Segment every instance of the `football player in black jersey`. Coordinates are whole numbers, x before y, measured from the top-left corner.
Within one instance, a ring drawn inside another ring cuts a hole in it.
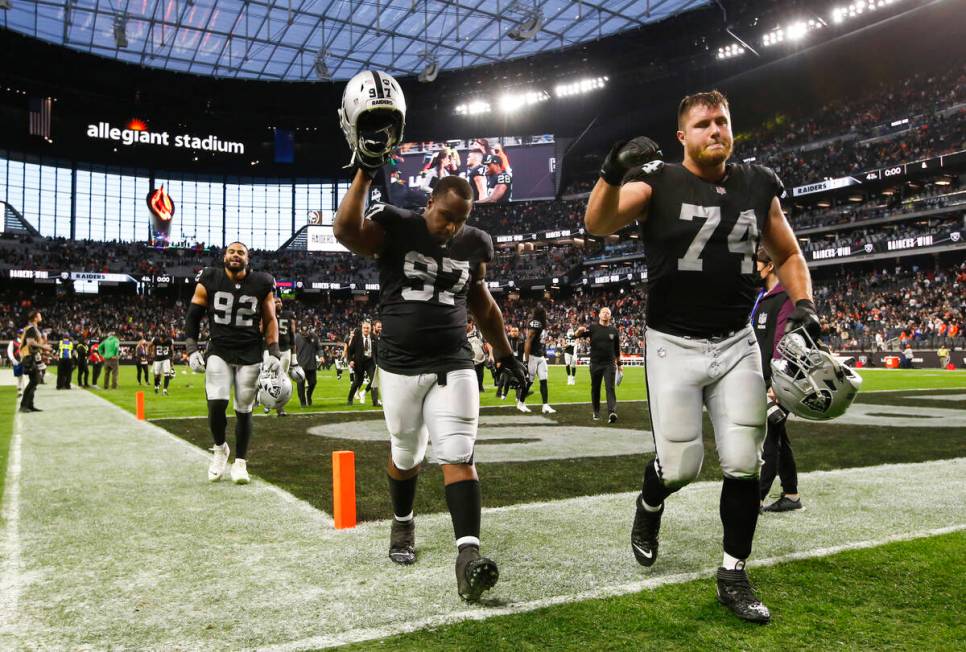
[[[282,298],[276,297],[274,301],[278,326],[279,348],[281,355],[280,360],[282,367],[282,373],[288,375],[290,370],[299,366],[295,344],[295,335],[297,331],[297,323],[293,311],[284,308]],[[283,405],[276,408],[278,416],[287,416]],[[271,409],[267,407],[264,410],[266,414],[270,413]]]
[[[218,481],[224,474],[230,453],[225,434],[227,424],[226,413],[232,386],[234,390],[236,449],[230,477],[236,484],[245,484],[250,480],[247,468],[247,451],[252,429],[252,409],[255,403],[259,374],[262,369],[276,374],[281,373],[281,365],[274,297],[274,279],[268,273],[249,271],[249,248],[241,242],[232,242],[225,248],[223,267],[207,267],[198,274],[196,288],[186,316],[185,331],[190,367],[197,372],[204,371],[209,423],[214,443],[212,460],[208,470],[209,481]],[[207,315],[210,334],[208,345],[204,354],[197,348],[201,319]]]
[[[523,363],[523,348],[524,344],[517,326],[511,326],[509,329],[508,341],[515,357]],[[509,393],[513,382],[512,376],[507,374],[501,374],[498,379],[497,384],[497,395],[501,400],[505,400]]]
[[[567,330],[564,342],[564,359],[566,367],[567,381],[567,385],[575,385],[576,381],[577,360],[576,349],[576,332],[573,324],[571,323]]]
[[[486,149],[484,144],[477,140],[472,142],[466,160],[466,177],[470,185],[473,192],[473,201],[475,202],[485,197],[487,193],[486,167],[483,163],[483,160],[486,155]]]
[[[541,306],[537,306],[527,323],[527,333],[524,345],[524,357],[531,380],[535,379],[539,380],[543,414],[552,414],[556,412],[549,404],[548,397],[548,367],[546,359],[545,331],[547,320],[546,310]],[[518,392],[517,409],[522,412],[530,412],[525,403],[529,388],[521,388]]]
[[[773,171],[760,165],[728,163],[733,141],[727,98],[715,91],[687,96],[679,105],[677,138],[684,148],[683,164],[664,164],[658,145],[644,136],[616,144],[603,162],[600,177],[588,201],[584,223],[594,235],[611,234],[637,220],[645,248],[648,277],[645,344],[648,403],[656,449],[656,460],[647,466],[632,531],[632,548],[638,562],[649,567],[657,557],[658,535],[665,498],[696,478],[703,460],[702,404],[711,415],[723,478],[720,507],[724,533],[724,560],[716,575],[718,599],[742,619],[768,623],[771,613],[756,597],[744,569],[751,550],[759,509],[758,482],[766,420],[765,390],[759,352],[749,318],[758,290],[755,255],[760,239],[774,261],[777,274],[796,307],[789,323],[818,335],[820,324],[816,317],[808,268],[779,202],[784,187]]]
[[[484,164],[486,168],[488,192],[487,196],[479,199],[477,203],[502,203],[509,202],[512,197],[512,175],[510,171],[503,168],[503,161],[499,156],[492,154],[485,157]]]
[[[174,344],[172,338],[168,332],[161,330],[158,334],[152,341],[150,345],[150,356],[153,361],[154,391],[156,395],[161,388],[161,382],[163,377],[163,395],[167,396],[172,370],[172,360]]]
[[[494,347],[497,366],[525,381],[526,371],[512,354],[500,310],[485,283],[486,264],[494,255],[490,235],[465,223],[472,208],[472,191],[466,179],[456,176],[443,177],[436,185],[425,211],[421,213],[376,203],[364,214],[363,207],[369,191],[371,170],[360,168],[339,208],[333,225],[336,239],[356,254],[376,257],[380,275],[380,314],[383,324],[378,360],[386,423],[390,434],[389,487],[394,516],[391,527],[389,556],[395,563],[410,564],[416,561],[413,510],[417,478],[429,441],[433,446],[433,457],[442,464],[446,496],[458,549],[456,572],[459,596],[473,602],[498,581],[497,564],[480,555],[481,490],[473,458],[479,415],[479,390],[465,327],[469,310],[487,341]]]

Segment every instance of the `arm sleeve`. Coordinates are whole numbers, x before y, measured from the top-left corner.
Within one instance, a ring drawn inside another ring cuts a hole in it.
[[[761,166],[760,169],[766,180],[767,185],[769,189],[769,196],[772,196],[780,198],[785,195],[785,188],[782,182],[774,170],[769,167]]]
[[[205,314],[205,308],[199,304],[191,303],[188,308],[185,321],[185,334],[187,339],[194,341],[198,339],[200,332],[200,324],[202,316]]]
[[[615,359],[619,361],[620,355],[620,336],[619,332],[615,329],[614,346],[614,351]]]
[[[778,345],[784,334],[786,325],[790,316],[794,310],[794,305],[789,298],[782,305],[778,313],[774,333],[774,340],[772,350],[772,359],[778,359],[780,356],[778,350]]]

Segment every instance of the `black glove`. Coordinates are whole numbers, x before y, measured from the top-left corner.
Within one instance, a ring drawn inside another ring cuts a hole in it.
[[[640,166],[649,162],[663,159],[663,154],[658,144],[648,137],[640,136],[628,141],[620,141],[614,144],[610,151],[603,161],[600,172],[600,176],[607,184],[618,187],[629,169]]]
[[[501,380],[507,377],[507,375],[515,381],[519,387],[526,387],[529,382],[529,375],[527,367],[517,358],[513,354],[509,354],[496,361],[497,370],[499,371]]]
[[[804,328],[814,342],[818,342],[821,335],[821,324],[817,315],[814,303],[811,300],[803,299],[796,302],[794,310],[789,317],[785,327],[785,333],[795,330],[799,328]]]
[[[361,151],[357,151],[355,161],[356,167],[364,172],[371,181],[375,178],[386,162],[386,159],[381,157],[371,157],[364,155]]]
[[[777,401],[769,401],[767,405],[767,420],[770,425],[777,426],[784,422],[788,415],[788,411],[783,408]]]

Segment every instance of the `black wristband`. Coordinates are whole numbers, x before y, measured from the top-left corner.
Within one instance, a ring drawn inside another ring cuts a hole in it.
[[[277,358],[281,358],[281,354],[279,346],[277,342],[273,342],[269,344],[268,343],[267,348],[269,354]]]
[[[808,309],[813,313],[817,312],[816,307],[813,301],[809,299],[801,299],[795,303],[795,308],[804,308]]]

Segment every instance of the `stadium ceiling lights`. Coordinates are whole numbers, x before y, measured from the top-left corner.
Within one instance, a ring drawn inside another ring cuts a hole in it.
[[[565,97],[583,94],[604,88],[609,80],[608,76],[601,76],[599,77],[579,80],[569,83],[557,85],[554,92],[556,97]]]
[[[722,60],[736,57],[745,53],[746,49],[742,46],[735,43],[723,47],[719,47],[716,55],[717,59]]]
[[[530,91],[523,93],[508,93],[502,96],[499,101],[500,110],[504,113],[512,113],[529,106],[543,102],[550,99],[550,94],[545,91]]]
[[[478,115],[491,112],[491,106],[488,102],[481,100],[475,100],[457,106],[455,109],[455,113],[459,115]]]
[[[781,43],[787,40],[793,42],[802,41],[808,33],[822,28],[826,25],[821,19],[815,18],[806,20],[799,20],[773,30],[762,37],[762,45],[768,47]]]
[[[839,24],[848,19],[854,18],[861,15],[867,11],[872,12],[892,4],[897,0],[859,0],[844,7],[837,7],[833,9],[831,15],[833,23]]]

